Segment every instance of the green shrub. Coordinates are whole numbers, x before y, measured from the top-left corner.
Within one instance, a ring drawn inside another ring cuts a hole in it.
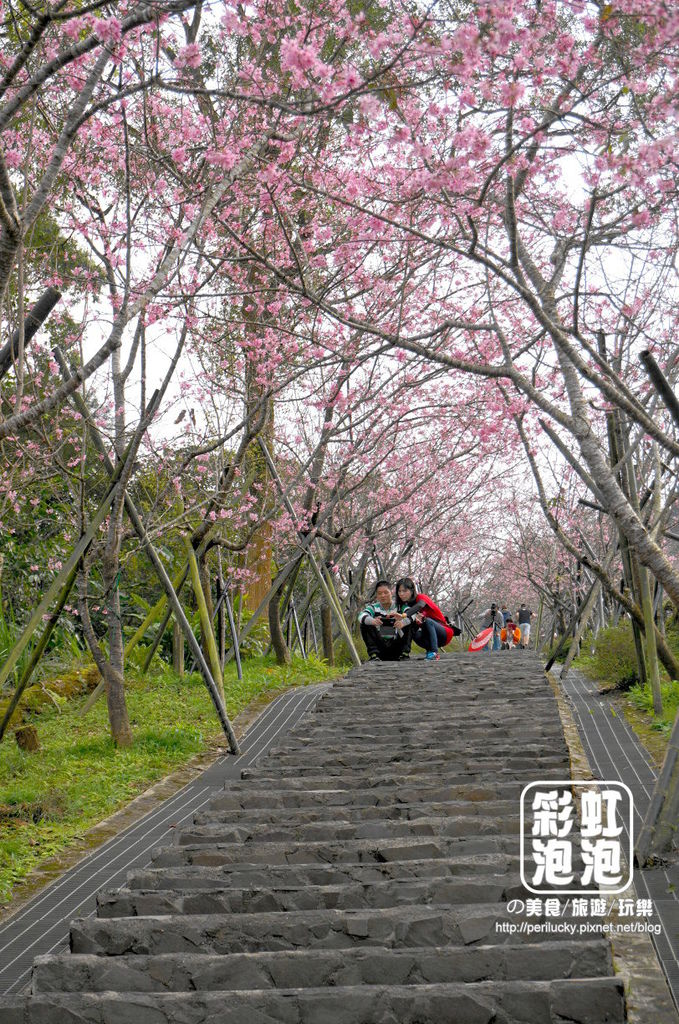
[[[578,663],[591,677],[624,690],[639,682],[633,633],[631,621],[623,620],[616,625],[607,627],[599,632],[595,641],[593,654],[581,658]]]
[[[240,641],[240,653],[242,658],[258,657],[264,654],[269,646],[270,639],[267,615],[263,615],[255,624],[249,634]],[[246,609],[242,617],[241,630],[246,626],[252,616]],[[227,619],[227,650],[231,645],[231,636]]]
[[[662,732],[669,734],[676,716],[679,709],[679,681],[673,681],[661,684],[662,710],[662,715],[652,723],[652,727]],[[630,699],[636,708],[652,716],[654,715],[652,693],[649,685],[642,686],[637,683],[630,691]]]

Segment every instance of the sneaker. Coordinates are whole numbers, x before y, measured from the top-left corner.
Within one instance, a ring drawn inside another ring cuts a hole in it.
[[[438,651],[436,652],[430,651],[426,653],[425,660],[430,661],[436,661],[440,660],[440,655]]]
[[[410,660],[410,655],[404,653],[399,656],[398,660],[401,661]]]
[[[371,654],[369,657],[369,661],[373,662],[375,661],[379,661],[381,660],[378,654]]]

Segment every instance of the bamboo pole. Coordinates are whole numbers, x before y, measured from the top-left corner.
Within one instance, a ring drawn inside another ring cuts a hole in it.
[[[573,640],[564,661],[559,678],[564,681],[569,671],[576,654],[580,642],[588,626],[590,619],[600,595],[601,591],[601,583],[597,580],[594,584],[582,608],[578,625],[574,633]]]
[[[352,660],[356,666],[361,666],[361,661],[354,644],[353,639],[334,591],[334,587],[329,586],[310,546],[308,550],[308,558],[313,571],[317,578],[324,595],[335,612],[340,630],[346,642]],[[294,522],[296,518],[293,507],[286,494],[273,460],[263,439],[259,436],[258,441],[287,510]]]
[[[560,675],[561,680],[565,679],[576,654],[576,650],[588,626],[590,619],[602,592],[602,586],[599,580],[595,579],[591,590],[581,608],[578,625],[574,633],[574,638],[563,665]],[[618,550],[617,545],[608,551],[605,557],[602,568],[607,572],[611,565]]]
[[[169,607],[165,609],[165,614],[152,644],[147,652],[142,668],[142,674],[146,674],[157,651],[162,641],[165,632],[169,624],[172,613]]]
[[[131,450],[136,450],[141,427],[127,446],[116,468],[109,463],[110,469],[109,491],[65,564],[55,578],[28,623],[22,635],[11,650],[7,660],[0,670],[0,690],[11,673],[49,609],[55,597],[59,594],[58,605],[50,617],[47,628],[20,681],[18,694],[14,695],[16,699],[15,708],[29,681],[63,608],[75,581],[81,560],[93,541],[109,510],[114,498],[119,479],[125,471]],[[145,415],[152,415],[160,394],[156,391],[152,397]],[[9,720],[2,722],[5,729]]]
[[[660,395],[676,424],[679,425],[679,403],[672,387],[649,350],[643,350],[639,356],[640,360],[644,366],[651,382],[656,390]]]
[[[226,587],[222,570],[221,548],[217,546],[217,573],[215,580],[217,603],[215,611],[217,627],[218,648],[221,668],[223,675],[224,667],[224,661],[226,650],[226,619],[224,611],[224,596],[226,592]]]
[[[29,683],[34,670],[43,654],[51,635],[65,605],[78,573],[78,564],[71,571],[63,587],[56,606],[50,615],[49,620],[38,643],[32,652],[30,659],[23,672],[0,725],[0,742],[4,738],[5,732],[25,690]]]
[[[109,489],[88,527],[73,550],[65,564],[55,577],[30,619],[21,636],[14,645],[0,671],[0,690],[9,677],[38,627],[49,610],[55,597],[59,594],[74,570],[92,543],[112,504],[118,479],[126,459],[122,459],[117,470],[111,480]]]
[[[198,608],[203,636],[208,655],[213,678],[223,701],[225,700],[223,681],[220,662],[211,621],[201,582],[195,551],[188,535],[184,535],[184,541],[192,585]]]
[[[308,614],[308,620],[310,624],[310,628],[313,642],[314,646],[315,654],[318,655],[319,649],[318,640],[315,627],[313,616],[311,613]]]
[[[300,649],[303,659],[307,661],[307,657],[304,643],[298,618],[294,601],[291,598],[291,605],[292,619],[293,619],[300,647]]]
[[[176,591],[149,537],[133,502],[129,495],[125,494],[124,499],[125,509],[134,528],[164,590],[168,601],[204,678],[206,685],[232,753],[236,755],[240,754],[240,749],[222,698],[203,653],[183,610]],[[112,479],[117,479],[118,470],[114,469],[100,435],[81,396],[76,393],[72,396],[77,407],[86,421],[94,444],[103,456],[103,463],[108,472],[113,474]],[[64,378],[69,379],[69,373],[62,355],[60,364]]]
[[[125,645],[124,652],[125,658],[129,657],[130,653],[140,642],[150,627],[158,621],[166,609],[167,603],[167,595],[163,594],[148,613],[143,621],[132,636],[128,640]],[[188,576],[188,564],[181,569],[171,578],[172,586],[178,594]]]
[[[574,610],[570,623],[564,632],[557,647],[548,661],[545,667],[545,671],[549,671],[565,645],[571,633],[575,633],[577,624],[585,607],[589,601],[592,593],[595,589],[596,583],[591,586],[584,603]]]
[[[224,602],[226,606],[228,620],[231,633],[233,647],[236,663],[238,680],[242,681],[243,675],[239,644],[239,639],[234,618],[232,605],[226,589],[224,592],[226,595]]]
[[[273,582],[271,587],[239,634],[241,640],[245,639],[249,634],[263,613],[268,607],[269,602],[274,593],[278,591],[283,583],[296,566],[298,560],[298,556],[294,556],[279,572]],[[228,663],[235,654],[234,646],[225,654],[225,663]]]

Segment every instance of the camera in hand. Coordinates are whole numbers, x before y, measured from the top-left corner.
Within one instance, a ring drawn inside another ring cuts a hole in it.
[[[382,639],[394,639],[396,635],[395,617],[390,615],[381,615],[382,623],[378,628],[379,633]]]

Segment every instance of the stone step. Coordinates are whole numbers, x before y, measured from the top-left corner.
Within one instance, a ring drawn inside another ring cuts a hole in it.
[[[348,767],[354,771],[382,765],[418,765],[424,759],[432,765],[450,763],[467,763],[469,759],[469,744],[462,740],[446,744],[408,747],[398,744],[391,744],[361,749],[348,745],[333,753],[322,746],[308,750],[285,753],[269,753],[257,762],[263,767],[273,761],[279,769],[304,767],[307,771],[316,766],[323,766],[328,772],[340,767]],[[521,738],[520,753],[507,756],[507,739],[496,740],[489,739],[484,745],[484,753],[476,762],[481,766],[502,763],[510,767],[516,763],[523,767],[530,761],[539,764],[543,761],[554,757],[563,750],[563,757],[567,756],[564,742],[550,741],[550,754],[545,756],[545,742],[525,742]]]
[[[248,823],[252,825],[277,824],[283,822],[290,826],[328,821],[337,823],[366,822],[381,820],[415,821],[423,818],[445,816],[451,817],[462,816],[474,817],[519,815],[519,802],[513,800],[499,801],[467,802],[459,801],[410,803],[386,803],[376,806],[317,805],[310,805],[297,808],[255,808],[201,811],[193,815],[194,825],[203,825],[216,823],[231,824]]]
[[[512,839],[501,836],[470,837],[432,837],[321,842],[256,843],[244,849],[237,844],[224,844],[160,847],[152,852],[152,861],[155,867],[179,866],[184,864],[213,865],[236,863],[262,864],[364,862],[381,863],[387,861],[415,859],[435,859],[456,856],[474,857],[485,854],[502,854],[517,856],[519,852],[519,837]]]
[[[537,707],[548,707],[552,694],[545,688],[544,679],[540,686],[530,679],[503,688],[492,682],[484,681],[470,688],[465,678],[451,677],[442,685],[420,673],[419,678],[403,680],[394,676],[389,681],[385,678],[371,680],[367,678],[359,685],[347,686],[340,680],[335,681],[332,686],[319,700],[311,711],[311,715],[322,714],[329,709],[336,711],[342,706],[348,708],[361,702],[373,704],[379,712],[387,714],[397,706],[407,704],[428,714],[431,707],[443,708],[452,715],[477,705],[482,711],[489,707],[497,707],[502,704],[512,711],[523,701],[528,700]]]
[[[534,743],[547,738],[563,738],[553,720],[527,722],[519,715],[512,719],[505,717],[479,720],[478,716],[470,717],[469,721],[438,719],[427,724],[419,724],[413,728],[402,716],[390,723],[384,722],[382,728],[373,723],[372,716],[366,715],[365,721],[353,724],[325,723],[311,731],[300,729],[279,740],[271,749],[274,753],[287,749],[309,749],[315,747],[350,744],[360,746],[388,743],[400,744],[415,748],[424,744],[458,742],[466,738],[480,740],[484,745],[486,740],[501,741],[521,736]]]
[[[459,691],[462,696],[471,699],[489,689],[496,700],[506,695],[509,700],[517,693],[527,690],[543,697],[550,695],[545,689],[544,673],[541,681],[539,672],[517,672],[510,687],[499,685],[501,674],[493,670],[475,673],[474,686],[470,688],[468,673],[464,667],[449,663],[444,666],[442,658],[441,672],[430,665],[425,673],[422,660],[396,666],[384,664],[366,667],[360,674],[360,678],[350,674],[334,681],[332,687],[325,695],[329,700],[344,692],[348,695],[355,694],[376,693],[382,696],[386,687],[391,692],[402,692],[416,700],[428,691],[432,691],[442,700],[446,700],[452,691]]]
[[[462,657],[435,663],[371,664],[335,684],[289,736],[196,814],[194,824],[177,829],[175,845],[154,851],[152,867],[129,871],[127,887],[98,895],[98,915],[73,922],[70,955],[41,957],[33,972],[33,998],[13,997],[0,1008],[0,1024],[228,1024],[543,1024],[624,1024],[624,994],[613,968],[602,920],[566,915],[555,918],[509,914],[509,900],[529,898],[520,880],[519,794],[525,782],[569,777],[569,763],[556,706],[537,658]]]
[[[173,952],[202,952],[218,954],[284,949],[337,949],[355,946],[393,948],[406,948],[426,946],[495,945],[537,943],[553,939],[556,932],[540,931],[531,936],[520,930],[504,904],[476,903],[431,907],[407,906],[358,910],[317,910],[263,913],[149,916],[141,917],[76,919],[70,926],[71,952],[115,956],[132,953],[150,955]],[[571,923],[574,933],[568,938],[581,941],[584,937],[577,929],[588,919],[563,917],[553,923],[555,928]]]
[[[317,788],[308,783],[302,787],[298,780],[282,780],[277,788],[258,788],[249,782],[225,783],[225,789],[210,801],[210,808],[216,811],[258,809],[319,807],[360,808],[413,804],[422,801],[464,801],[481,804],[499,799],[519,800],[521,787],[517,782],[490,783],[466,782],[453,785],[422,779],[415,786],[411,783],[397,788],[392,785],[340,788],[335,780],[332,787],[325,786]]]
[[[530,701],[531,716],[537,720],[554,721],[556,716],[553,698],[542,690],[538,693],[529,690],[513,691],[509,694],[498,694],[497,690],[466,695],[462,688],[452,688],[443,696],[440,691],[424,691],[416,697],[411,693],[399,692],[392,685],[385,700],[385,688],[371,692],[358,690],[353,693],[330,693],[320,699],[312,713],[316,721],[326,724],[333,720],[339,727],[355,724],[364,718],[370,726],[374,718],[379,721],[411,721],[413,726],[432,722],[459,721],[467,719],[472,722],[487,720],[503,721],[505,717],[513,720],[525,713],[525,704]]]
[[[292,887],[235,888],[230,885],[212,888],[153,889],[125,888],[100,892],[97,896],[97,913],[99,917],[152,916],[171,914],[259,913],[324,909],[352,909],[392,907],[402,905],[423,905],[486,902],[506,902],[510,899],[527,899],[531,894],[518,883],[518,879],[502,875],[485,875],[480,873],[461,878],[444,878],[407,881],[403,880],[321,886],[303,885]]]
[[[112,1024],[151,1022],[155,1024],[252,1024],[393,1024],[524,1024],[547,1024],[558,1021],[621,1024],[625,1021],[625,1001],[622,981],[614,977],[571,980],[461,983],[406,986],[361,985],[331,988],[279,989],[221,992],[143,993],[48,993],[34,997],[16,996],[6,999],[1,1024],[45,1024],[47,1020]]]
[[[180,845],[240,844],[284,842],[330,842],[425,836],[461,837],[479,835],[519,835],[520,819],[517,807],[511,815],[499,816],[441,816],[402,821],[384,820],[341,822],[331,821],[302,824],[275,823],[250,826],[245,824],[231,826],[220,822],[184,827],[175,833],[175,841]]]
[[[449,723],[423,728],[412,729],[406,724],[393,725],[378,729],[367,722],[364,726],[333,728],[325,727],[316,729],[310,734],[290,734],[289,738],[269,748],[269,752],[274,756],[285,753],[323,749],[331,751],[349,749],[375,749],[391,745],[400,745],[404,749],[414,749],[463,740],[478,739],[485,745],[487,741],[499,742],[518,737],[532,743],[547,740],[563,741],[563,733],[551,723],[541,727],[528,724],[517,717],[516,723],[511,726],[494,722],[481,725],[465,725],[464,738],[457,734],[457,722],[454,727]]]
[[[341,987],[364,985],[412,985],[490,981],[543,980],[604,977],[612,972],[609,944],[602,939],[577,942],[549,942],[519,946],[421,948],[388,950],[382,948],[244,953],[223,956],[195,953],[172,953],[153,956],[128,954],[111,958],[85,954],[46,955],[36,958],[31,981],[32,993],[121,991],[135,992],[230,991],[247,989]]]
[[[551,695],[545,688],[544,681],[541,686],[529,681],[518,683],[509,689],[488,682],[482,683],[470,690],[464,679],[449,679],[444,687],[431,680],[426,680],[421,673],[419,679],[410,679],[405,684],[398,678],[368,680],[352,687],[346,687],[337,681],[319,700],[311,714],[323,713],[331,708],[334,712],[341,707],[346,709],[363,704],[372,704],[383,714],[404,705],[429,713],[432,707],[440,708],[451,715],[464,712],[475,705],[484,712],[488,708],[496,708],[502,705],[513,710],[528,700],[538,708],[549,706]]]
[[[135,869],[127,873],[127,887],[145,890],[191,889],[229,887],[236,889],[270,888],[274,889],[318,886],[363,885],[397,880],[401,881],[433,879],[462,879],[484,873],[500,875],[506,878],[506,886],[520,886],[519,858],[500,854],[476,855],[420,860],[414,859],[386,862],[374,861],[327,864],[318,863],[272,864],[229,863],[220,865],[185,864],[173,867]]]
[[[366,716],[368,709],[375,709],[378,714],[387,716],[402,706],[417,708],[423,715],[430,716],[432,708],[440,709],[452,716],[468,713],[471,708],[479,708],[479,714],[486,714],[489,709],[497,711],[502,705],[513,715],[525,700],[531,701],[531,706],[549,708],[554,712],[554,706],[550,705],[551,693],[545,689],[544,679],[541,687],[531,682],[524,682],[509,689],[498,687],[497,683],[480,683],[470,689],[464,680],[452,679],[444,686],[437,685],[421,677],[419,682],[409,681],[407,685],[393,678],[386,687],[385,680],[368,681],[357,686],[346,687],[337,681],[316,703],[310,715],[325,715],[328,711],[339,714],[341,708],[356,708],[359,715]],[[352,721],[349,715],[344,721]],[[419,719],[412,719],[415,725]]]
[[[265,786],[291,782],[301,789],[308,785],[316,789],[345,787],[364,788],[370,784],[399,786],[417,784],[419,780],[437,781],[440,785],[482,781],[495,782],[515,781],[524,785],[536,780],[563,779],[569,768],[569,759],[566,755],[540,758],[537,762],[517,756],[506,762],[501,759],[462,759],[457,763],[444,762],[403,764],[394,763],[390,772],[385,764],[375,763],[371,771],[363,767],[353,769],[348,765],[318,772],[322,766],[286,766],[277,771],[275,767],[264,762],[262,767],[242,769],[241,776],[242,780],[254,780]]]
[[[563,749],[549,750],[535,748],[521,749],[508,753],[501,750],[481,753],[477,756],[471,756],[469,750],[435,750],[431,752],[421,749],[403,755],[399,752],[388,760],[384,760],[377,754],[371,759],[364,756],[359,759],[346,758],[346,763],[324,764],[321,755],[316,755],[320,762],[316,764],[310,756],[300,755],[283,764],[268,755],[260,760],[259,766],[243,770],[242,778],[248,778],[257,771],[276,768],[283,777],[303,771],[309,775],[319,774],[318,768],[323,767],[328,775],[342,771],[367,772],[392,767],[399,770],[399,774],[430,774],[435,777],[443,772],[454,770],[476,774],[501,772],[505,775],[514,772],[523,772],[531,766],[538,770],[549,771],[562,766],[567,759],[565,744]]]

